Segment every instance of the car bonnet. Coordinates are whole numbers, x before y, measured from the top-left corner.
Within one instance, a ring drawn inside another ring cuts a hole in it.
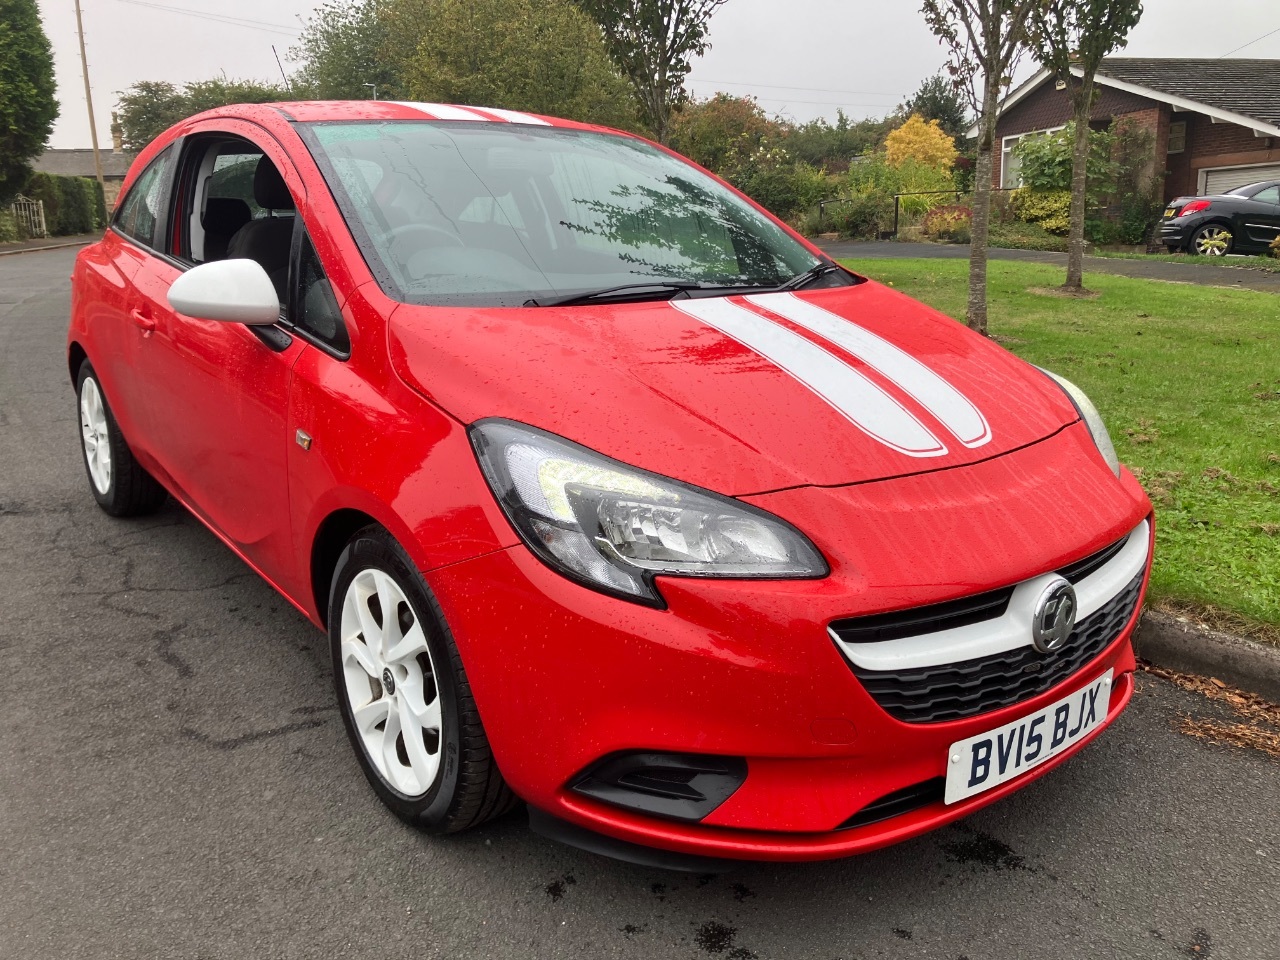
[[[1067,397],[1040,372],[961,324],[880,284],[868,282],[856,286],[791,293],[544,308],[397,307],[390,319],[389,342],[393,365],[404,382],[465,423],[496,416],[543,428],[630,464],[734,496],[804,485],[834,486],[952,468],[997,456],[1048,437],[1079,417]]]

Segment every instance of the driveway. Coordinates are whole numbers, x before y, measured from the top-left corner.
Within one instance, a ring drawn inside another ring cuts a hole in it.
[[[1239,288],[1280,294],[1280,274],[1242,267],[1224,266],[1199,262],[1177,263],[1155,260],[1138,260],[1116,259],[1090,256],[1085,258],[1086,286],[1088,273],[1093,272],[1164,281]],[[968,259],[970,248],[966,245],[877,241],[819,241],[818,245],[833,258],[883,258]],[[1058,265],[1065,271],[1067,258],[1065,253],[991,248],[989,254],[991,260],[1013,260]]]
[[[911,958],[993,960],[1094,957],[1274,959],[1280,936],[1280,763],[1263,754],[1207,744],[1179,732],[1185,716],[1217,716],[1209,703],[1161,680],[1142,675],[1132,709],[1083,754],[1015,796],[945,830],[858,859],[811,865],[745,865],[727,876],[689,876],[633,867],[553,844],[530,833],[520,813],[470,834],[443,839],[419,836],[384,811],[361,778],[334,707],[325,639],[190,516],[172,504],[152,519],[120,522],[101,514],[87,492],[63,347],[73,250],[0,259],[0,728],[0,956],[34,960],[121,958],[658,958],[676,960]]]

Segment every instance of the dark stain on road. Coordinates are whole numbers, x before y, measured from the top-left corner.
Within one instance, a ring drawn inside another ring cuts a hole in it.
[[[958,863],[989,870],[1016,870],[1027,869],[1024,858],[1014,852],[1012,848],[994,836],[961,824],[955,824],[954,829],[965,836],[951,841],[940,841],[939,846],[950,859]]]
[[[631,923],[627,923],[619,929],[628,937],[644,932],[645,928]]]
[[[565,894],[567,887],[576,884],[576,878],[570,874],[566,874],[560,878],[549,883],[544,887],[544,891],[549,898],[554,902],[559,901]]]
[[[733,895],[735,900],[740,903],[745,902],[746,899],[756,896],[755,892],[748,888],[745,884],[735,882],[732,886]]]
[[[730,927],[718,921],[712,920],[701,924],[695,935],[695,942],[704,950],[709,953],[724,953],[732,947],[737,933],[736,928]]]
[[[650,892],[660,900],[658,901],[664,901],[667,890],[666,884],[655,882],[650,885]]]
[[[913,935],[911,931],[903,928],[893,928],[892,933],[900,939],[907,940],[913,939]]]
[[[1195,928],[1192,939],[1188,952],[1190,957],[1200,958],[1200,960],[1211,957],[1211,938],[1207,931],[1203,928]]]
[[[315,728],[326,723],[326,719],[316,719],[286,725],[266,730],[252,732],[228,739],[215,739],[201,732],[188,727],[182,727],[179,732],[184,738],[221,750],[232,750],[244,745],[298,731]]]

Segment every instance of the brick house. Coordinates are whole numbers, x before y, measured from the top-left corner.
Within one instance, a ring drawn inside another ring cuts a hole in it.
[[[1280,60],[1240,59],[1148,59],[1115,57],[1105,59],[1096,77],[1098,87],[1089,125],[1103,130],[1116,118],[1128,116],[1155,134],[1155,169],[1163,172],[1164,200],[1183,195],[1217,194],[1257,180],[1280,179]],[[1018,187],[1018,163],[1011,150],[1021,136],[1060,130],[1073,115],[1062,81],[1044,69],[1009,94],[1001,107],[996,136],[993,178],[996,187]]]

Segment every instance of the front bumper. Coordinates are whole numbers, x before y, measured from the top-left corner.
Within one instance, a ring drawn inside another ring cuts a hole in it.
[[[745,499],[778,513],[811,534],[833,566],[830,577],[813,581],[658,580],[670,608],[658,611],[605,596],[571,583],[542,565],[522,546],[437,570],[429,578],[453,630],[499,767],[514,790],[539,811],[617,839],[686,854],[732,859],[808,860],[847,855],[890,844],[966,815],[1039,777],[1079,749],[1075,747],[1002,786],[951,806],[934,801],[879,822],[840,830],[855,814],[889,794],[943,776],[948,745],[1033,712],[1111,669],[1115,677],[1104,727],[1123,709],[1132,693],[1132,632],[1141,600],[1116,640],[1071,676],[1039,695],[997,710],[949,722],[909,723],[894,719],[869,695],[826,631],[836,619],[933,603],[1014,583],[1060,568],[1125,535],[1150,513],[1150,504],[1131,475],[1118,482],[1098,457],[1086,430],[1079,423],[1031,447],[969,467],[845,488],[795,490]],[[698,823],[644,816],[576,793],[570,787],[579,773],[605,756],[633,749],[747,758],[748,772],[744,785]]]

